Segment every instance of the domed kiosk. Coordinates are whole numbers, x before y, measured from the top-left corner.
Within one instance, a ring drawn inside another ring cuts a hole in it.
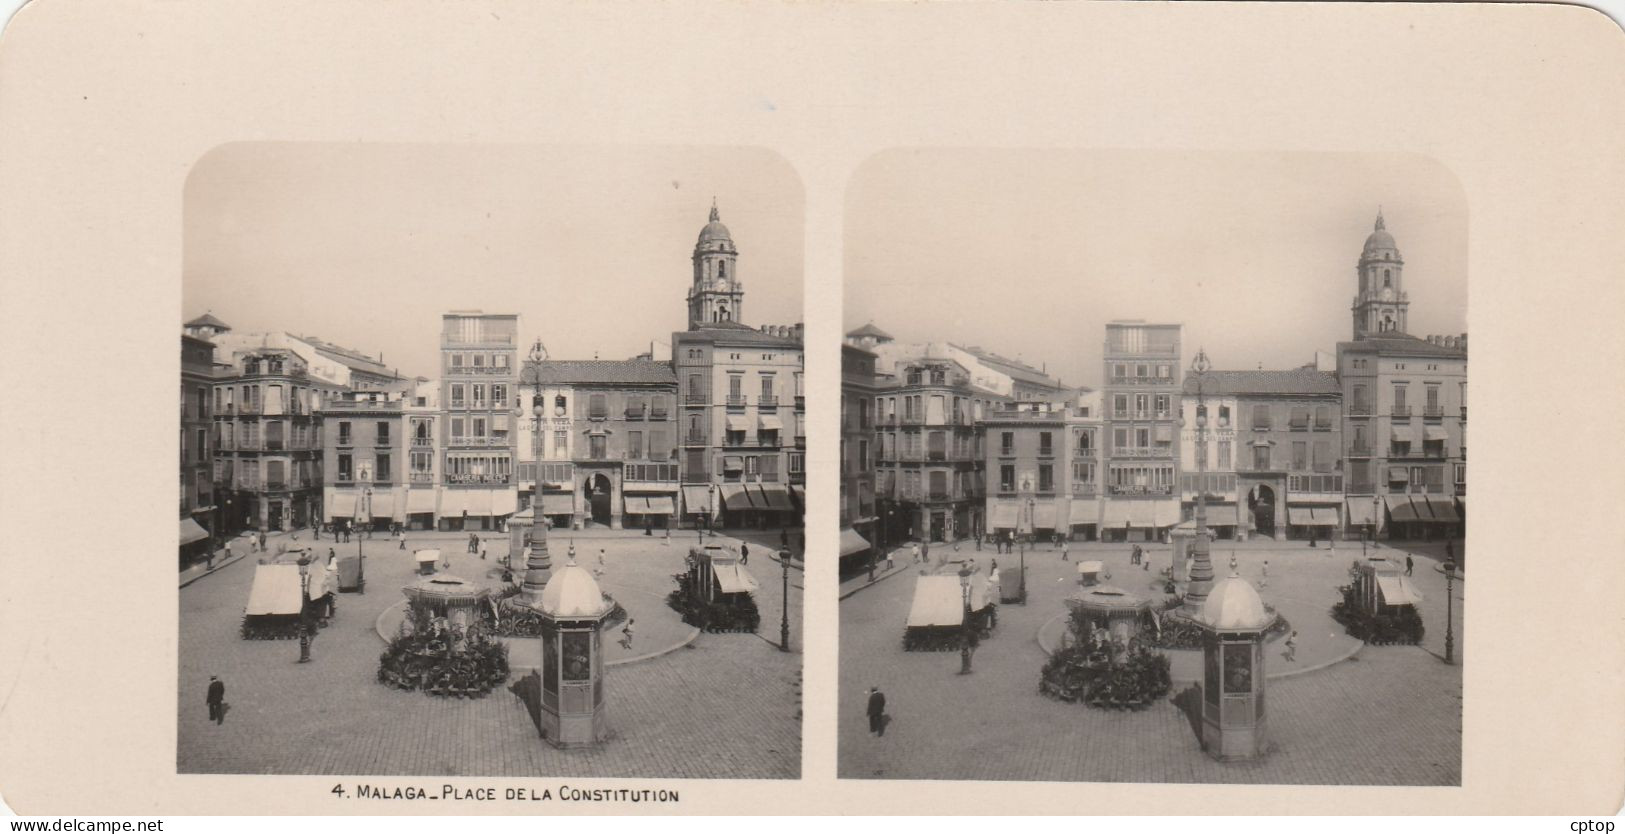
[[[552,574],[538,598],[529,603],[542,618],[542,648],[540,729],[544,739],[558,748],[590,747],[606,740],[608,730],[604,707],[604,669],[600,630],[615,604],[604,595],[591,572],[572,561]]]
[[[1266,678],[1263,639],[1274,618],[1265,607],[1255,588],[1234,572],[1229,577],[1215,584],[1202,605],[1200,620],[1204,630],[1204,674],[1202,708],[1202,747],[1211,757],[1222,761],[1245,760],[1263,756],[1267,748],[1264,688]]]

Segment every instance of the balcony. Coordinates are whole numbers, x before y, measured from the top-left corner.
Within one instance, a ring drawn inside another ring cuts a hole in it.
[[[806,436],[799,434],[795,436],[795,446],[799,449],[806,449]]]
[[[434,485],[434,476],[433,472],[425,472],[415,471],[410,473],[409,480],[412,485]]]
[[[932,451],[927,454],[925,459],[930,462],[943,462],[948,459],[945,451]]]
[[[771,408],[776,409],[779,404],[778,398],[774,396],[764,395],[758,398],[757,404],[759,408]]]
[[[286,447],[283,441],[279,439],[267,439],[264,444],[264,450],[269,451],[283,451]]]
[[[930,501],[949,501],[954,500],[954,495],[950,492],[929,491],[926,495],[926,499]]]
[[[1054,447],[1044,447],[1040,446],[1038,453],[1038,457],[1054,457]]]
[[[757,446],[761,448],[769,448],[776,449],[781,447],[781,440],[776,436],[759,437],[757,441]]]
[[[1467,407],[1463,405],[1460,409],[1460,418],[1463,422],[1467,420]]]
[[[688,405],[705,405],[709,404],[709,395],[702,393],[687,393],[684,398],[684,402]]]
[[[1354,495],[1362,495],[1375,494],[1375,485],[1370,482],[1350,482],[1347,488],[1347,494]]]
[[[1368,444],[1356,444],[1350,447],[1349,455],[1355,457],[1368,457],[1372,456],[1372,447]]]
[[[1288,424],[1290,430],[1299,431],[1304,431],[1309,429],[1309,419],[1305,417],[1303,418],[1294,418],[1290,419]]]
[[[667,408],[661,407],[659,408],[651,408],[649,412],[649,419],[652,421],[663,421],[669,418]]]
[[[413,448],[432,448],[433,444],[433,439],[429,437],[413,437],[411,444]]]
[[[726,405],[729,407],[744,407],[747,403],[747,398],[743,395],[731,395],[726,396]]]
[[[1268,419],[1262,420],[1255,420],[1252,425],[1252,431],[1267,431],[1272,429],[1273,425],[1272,421]]]
[[[627,420],[635,420],[639,421],[645,419],[646,409],[641,407],[636,408],[626,408],[624,411],[624,418]]]
[[[794,408],[798,411],[804,411],[805,407],[805,396],[799,395],[794,398]]]
[[[266,491],[282,491],[289,489],[289,482],[278,480],[268,480],[265,485]]]
[[[1390,417],[1404,419],[1409,419],[1412,415],[1412,410],[1410,406],[1406,405],[1393,405]]]
[[[495,447],[507,447],[509,443],[507,437],[479,436],[454,436],[450,438],[449,445],[456,446]]]
[[[1082,484],[1074,483],[1072,486],[1072,497],[1091,499],[1096,496],[1096,486],[1093,484]]]
[[[448,376],[513,376],[513,369],[509,367],[485,366],[449,366],[446,372]]]
[[[1434,405],[1428,405],[1424,407],[1423,414],[1424,418],[1433,419],[1441,419],[1443,415],[1443,410],[1442,406]]]
[[[1373,413],[1372,406],[1368,403],[1361,403],[1357,402],[1348,406],[1346,410],[1347,417],[1370,417]]]
[[[353,436],[342,434],[337,437],[336,445],[344,447],[352,446],[354,445]]]
[[[1012,457],[1016,454],[1013,446],[1000,446],[1000,456],[1005,457]]]

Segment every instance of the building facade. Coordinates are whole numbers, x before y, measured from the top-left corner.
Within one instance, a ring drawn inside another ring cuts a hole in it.
[[[322,408],[322,437],[326,480],[323,491],[325,520],[354,529],[387,531],[409,522],[410,457],[409,453],[412,428],[405,416],[407,392],[373,391],[346,391],[329,399]]]
[[[242,530],[284,530],[308,526],[323,518],[323,466],[322,407],[342,390],[338,386],[309,374],[305,360],[295,352],[278,348],[266,348],[240,353],[230,376],[218,379],[213,389],[216,455],[214,476],[218,501],[223,501],[223,536]]]
[[[884,538],[888,543],[914,539],[943,542],[982,534],[986,529],[986,452],[978,423],[994,404],[1009,399],[973,385],[965,368],[952,360],[920,360],[900,366],[900,375],[879,383],[876,394],[878,454],[876,469],[876,489]]]
[[[645,359],[625,360],[543,360],[527,364],[524,373],[534,434],[527,442],[535,457],[533,478],[541,498],[541,513],[558,527],[665,528],[676,519],[678,496],[676,378],[669,364]]]
[[[875,436],[876,356],[869,351],[851,344],[842,344],[840,480],[840,558],[849,571],[876,554],[885,543],[876,538],[877,515],[875,483]]]
[[[1467,335],[1420,338],[1405,333],[1407,307],[1402,258],[1379,213],[1374,231],[1367,239],[1357,265],[1358,291],[1354,301],[1354,340],[1338,344],[1337,367],[1344,403],[1345,521],[1352,528],[1394,538],[1458,537],[1463,529],[1466,487]]]
[[[439,498],[438,521],[440,530],[494,530],[519,508],[514,436],[519,381],[517,356],[518,320],[517,314],[488,314],[477,311],[455,311],[443,315],[441,339],[441,474],[443,488]]]
[[[1083,390],[1061,399],[1002,403],[986,413],[980,423],[987,457],[987,529],[995,535],[1030,536],[1040,541],[1062,536],[1076,540],[1092,540],[1098,536],[1100,512],[1099,449],[1101,426],[1098,410],[1098,392]]]
[[[1335,375],[1309,367],[1283,371],[1212,371],[1188,376],[1184,383],[1182,454],[1189,453],[1180,480],[1185,519],[1194,517],[1198,489],[1206,493],[1208,523],[1218,536],[1325,539],[1342,527],[1341,391]],[[1196,411],[1199,399],[1206,401],[1208,454],[1206,484],[1203,488],[1195,454]]]
[[[694,269],[688,296],[689,330],[672,334],[672,365],[678,387],[681,511],[689,523],[734,526],[784,527],[800,525],[805,484],[805,421],[803,336],[801,325],[751,327],[740,322],[744,289],[737,270],[737,248],[714,206],[709,221],[699,235],[693,255]]]
[[[213,480],[214,456],[212,405],[213,396],[214,346],[204,339],[182,334],[181,341],[180,418],[179,422],[180,560],[182,565],[203,555],[216,545],[212,531],[219,530]]]
[[[1177,489],[1179,476],[1178,411],[1182,377],[1181,324],[1150,324],[1139,321],[1113,321],[1105,327],[1103,405],[1105,409],[1106,469],[1100,530],[1103,538],[1112,541],[1154,541],[1182,519]]]

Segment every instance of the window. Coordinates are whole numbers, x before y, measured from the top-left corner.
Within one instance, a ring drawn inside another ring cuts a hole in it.
[[[1331,472],[1334,467],[1334,462],[1329,441],[1316,441],[1313,446],[1311,463],[1313,471],[1322,473]]]
[[[774,376],[771,374],[764,374],[760,376],[761,390],[761,402],[774,402]]]
[[[627,396],[624,413],[627,419],[642,420],[646,413],[646,399],[640,396]]]
[[[1254,430],[1267,430],[1272,427],[1268,405],[1262,404],[1257,404],[1253,406],[1253,426]]]
[[[1149,368],[1145,363],[1135,365],[1136,377],[1140,379],[1145,379],[1149,378]]]
[[[1044,456],[1051,456],[1054,452],[1052,444],[1052,433],[1047,431],[1039,432],[1039,455]]]
[[[598,420],[607,419],[608,413],[607,394],[596,393],[589,396],[589,418]]]
[[[1454,465],[1454,480],[1457,485],[1460,486],[1465,484],[1465,463],[1458,463]]]
[[[665,420],[669,412],[669,404],[667,400],[664,396],[657,395],[650,398],[650,419],[655,420]]]
[[[472,387],[472,407],[477,408],[484,408],[486,403],[485,399],[486,387],[484,384],[474,384]]]
[[[1149,407],[1150,399],[1149,395],[1143,394],[1134,394],[1135,417],[1144,418],[1149,416]]]
[[[1267,471],[1271,469],[1271,447],[1267,445],[1254,446],[1254,470]]]
[[[453,417],[450,421],[451,434],[453,438],[459,440],[464,437],[464,432],[465,418],[457,417]]]
[[[1128,396],[1124,394],[1117,394],[1113,396],[1114,413],[1114,417],[1121,419],[1128,417]]]
[[[944,432],[938,431],[933,431],[929,433],[928,442],[928,449],[931,460],[942,460],[946,459],[946,441]]]
[[[1170,399],[1168,395],[1160,394],[1154,398],[1156,416],[1164,418],[1170,416],[1170,408],[1169,410]]]
[[[1295,470],[1302,470],[1307,468],[1307,443],[1303,441],[1294,441],[1292,444],[1292,468]]]
[[[347,421],[340,421],[338,424],[338,445],[350,445],[352,442],[351,422]]]
[[[1406,406],[1406,384],[1396,384],[1393,388],[1395,411],[1402,411]]]
[[[339,454],[337,466],[338,470],[337,479],[340,481],[348,481],[353,480],[352,471],[352,456],[349,454]]]
[[[450,385],[451,406],[455,408],[460,408],[465,406],[465,386],[460,383],[455,383]]]
[[[1135,448],[1148,448],[1151,446],[1150,437],[1150,429],[1147,427],[1138,427],[1134,429],[1135,439]]]
[[[1308,407],[1303,407],[1295,406],[1291,408],[1290,417],[1290,428],[1294,430],[1304,430],[1308,428],[1309,422],[1309,411]]]
[[[788,471],[792,474],[801,474],[804,469],[804,455],[800,452],[791,452],[788,456]]]
[[[376,423],[376,445],[388,445],[390,442],[390,422],[380,421]]]
[[[594,460],[603,460],[607,458],[607,437],[603,435],[592,435],[590,438],[590,458]]]
[[[1352,410],[1356,413],[1364,414],[1369,412],[1369,399],[1366,385],[1354,385],[1352,388]]]
[[[643,437],[642,432],[638,431],[629,431],[627,435],[627,442],[626,457],[629,459],[638,459],[643,457],[642,441]]]
[[[483,438],[487,436],[487,426],[486,419],[482,417],[478,417],[471,420],[472,432],[473,436],[477,438]]]
[[[1015,469],[1014,465],[1006,464],[1000,466],[1000,490],[1008,492],[1015,490]]]
[[[1041,492],[1050,492],[1054,491],[1053,473],[1053,466],[1049,464],[1040,464],[1038,468],[1039,477],[1038,490]]]
[[[1157,377],[1160,379],[1171,379],[1171,366],[1164,364],[1157,366]]]
[[[1231,468],[1232,464],[1232,441],[1219,441],[1217,445],[1218,457],[1217,468],[1222,470]]]
[[[1113,365],[1113,377],[1120,379],[1127,377],[1127,364],[1117,363]]]
[[[391,458],[390,454],[378,454],[376,457],[376,466],[375,468],[376,480],[380,482],[389,482],[392,480],[391,473]]]
[[[870,445],[868,440],[859,440],[859,450],[858,465],[861,471],[869,468],[873,465],[870,456]]]
[[[1122,427],[1114,428],[1113,441],[1113,450],[1129,448],[1128,440],[1129,434],[1129,429]]]
[[[1329,429],[1332,424],[1330,410],[1330,406],[1315,406],[1315,425],[1317,429]]]
[[[568,457],[568,432],[563,430],[554,431],[554,457]]]
[[[1077,449],[1079,453],[1086,455],[1092,453],[1093,444],[1092,431],[1081,431],[1077,436]]]
[[[701,382],[701,375],[697,374],[690,374],[688,378],[688,395],[691,401],[703,401],[704,391]]]
[[[1079,484],[1092,484],[1095,478],[1096,464],[1092,462],[1074,462],[1072,465],[1072,475],[1074,483]]]
[[[472,355],[473,367],[480,368],[484,366],[485,362],[485,354],[477,353]]]
[[[666,433],[663,429],[649,432],[647,458],[656,461],[664,461],[670,459],[672,451],[666,440]]]
[[[490,390],[491,403],[493,407],[506,407],[508,404],[506,385],[502,384],[492,384]]]
[[[741,374],[729,374],[729,394],[730,402],[743,402],[742,387],[742,382],[743,378]]]

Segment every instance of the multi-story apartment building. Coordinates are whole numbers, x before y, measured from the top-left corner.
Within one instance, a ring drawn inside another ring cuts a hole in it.
[[[408,522],[409,459],[408,452],[412,429],[404,414],[411,392],[399,385],[396,390],[345,391],[324,403],[322,425],[326,483],[322,486],[327,520],[354,525],[354,529],[390,530],[394,524]]]
[[[987,530],[997,535],[1012,533],[1048,541],[1057,534],[1081,540],[1094,538],[1098,533],[1100,502],[1098,453],[1101,429],[1097,392],[1083,390],[1061,399],[1001,403],[983,415],[978,428],[984,433],[987,479]]]
[[[646,528],[665,528],[677,513],[678,490],[676,380],[670,364],[640,358],[631,360],[542,360],[528,363],[523,373],[533,435],[524,441],[535,459],[528,472],[542,498],[540,513],[559,525]]]
[[[444,484],[439,498],[438,521],[441,530],[493,530],[518,509],[518,498],[514,435],[518,393],[517,314],[488,314],[478,311],[455,311],[442,315],[441,354],[441,476]]]
[[[1420,338],[1405,333],[1408,300],[1403,281],[1403,260],[1379,213],[1374,231],[1367,239],[1357,264],[1358,291],[1353,304],[1354,340],[1338,344],[1337,368],[1343,396],[1347,523],[1351,529],[1366,529],[1395,538],[1444,537],[1461,534],[1466,488],[1467,335]]]
[[[437,529],[440,487],[439,465],[443,457],[442,434],[437,425],[443,417],[439,396],[440,382],[419,378],[414,380],[403,398],[402,412],[406,431],[406,473],[404,478],[406,486],[404,514],[407,530],[424,531]]]
[[[803,335],[801,325],[752,327],[742,323],[744,287],[737,270],[737,248],[713,205],[709,221],[701,231],[694,250],[692,282],[688,294],[689,330],[672,334],[673,367],[679,388],[679,444],[681,451],[682,513],[696,523],[719,518],[728,526],[799,526],[805,480],[804,373]]]
[[[1016,402],[1038,402],[1067,397],[1070,392],[1060,380],[1049,377],[1045,369],[1036,368],[1020,360],[1008,358],[978,346],[953,345],[974,357],[983,365],[1009,378],[1011,382],[1010,398]]]
[[[840,559],[849,572],[866,563],[884,543],[876,539],[875,438],[876,356],[871,352],[852,344],[842,344],[840,472]]]
[[[1105,491],[1100,528],[1103,539],[1152,541],[1181,520],[1180,501],[1176,493],[1179,472],[1178,415],[1176,404],[1180,396],[1182,374],[1181,325],[1127,320],[1107,323],[1104,353],[1104,392],[1106,455]]]
[[[1185,518],[1194,518],[1198,490],[1206,491],[1208,524],[1220,538],[1235,535],[1325,539],[1341,526],[1343,484],[1341,461],[1341,392],[1335,375],[1309,367],[1283,371],[1215,371],[1187,376],[1184,383],[1181,493]],[[1202,486],[1195,446],[1199,392],[1208,408],[1206,486]]]
[[[913,538],[944,542],[985,532],[986,456],[978,423],[993,405],[1009,398],[973,385],[965,367],[952,360],[922,359],[901,364],[898,375],[877,383],[876,400],[878,452],[875,481],[884,538],[888,543]]]
[[[308,526],[323,518],[321,408],[341,391],[339,386],[310,374],[305,360],[294,351],[272,347],[246,350],[235,355],[231,375],[217,378],[212,390],[216,454],[214,475],[217,499],[223,502],[223,536],[239,530],[281,530]]]
[[[214,346],[204,339],[182,334],[181,339],[179,470],[180,508],[179,555],[182,566],[204,554],[214,545],[210,531],[219,529],[213,487],[214,446],[211,440],[213,433],[211,410],[213,382]]]

